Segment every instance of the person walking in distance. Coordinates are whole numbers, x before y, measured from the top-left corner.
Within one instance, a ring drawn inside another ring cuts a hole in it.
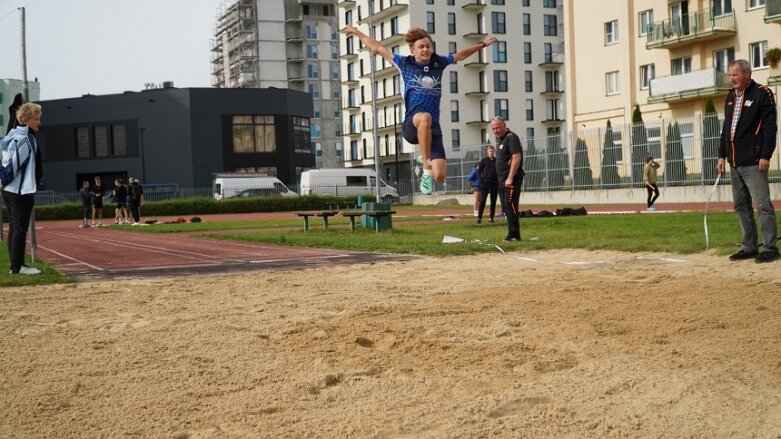
[[[5,184],[0,179],[0,191],[8,213],[8,229],[7,242],[10,265],[10,274],[36,275],[42,272],[38,269],[24,265],[26,240],[35,200],[34,196],[43,176],[42,157],[36,137],[41,125],[42,107],[34,103],[24,103],[17,110],[15,116],[18,123],[0,142],[4,175]]]
[[[726,98],[723,124],[718,155],[717,171],[724,174],[727,161],[731,165],[730,176],[734,207],[742,229],[742,244],[740,250],[728,258],[734,261],[754,258],[757,263],[771,262],[779,258],[779,251],[777,245],[777,222],[774,207],[770,198],[768,174],[771,158],[775,148],[777,133],[777,112],[773,92],[766,86],[756,83],[751,77],[752,72],[749,62],[741,59],[729,63],[728,74],[732,87]],[[759,252],[758,235],[752,203],[756,205],[759,215],[759,222],[764,242],[764,251]]]
[[[496,167],[497,175],[500,186],[499,190],[503,212],[507,221],[508,233],[502,242],[515,242],[521,240],[520,227],[518,213],[519,198],[524,176],[523,165],[523,151],[519,137],[515,133],[508,129],[504,120],[497,116],[492,119],[490,126],[493,133],[497,137]]]
[[[480,162],[478,167],[481,179],[480,188],[480,203],[478,209],[478,215],[477,224],[481,224],[489,193],[490,195],[490,200],[489,223],[493,223],[495,217],[496,205],[498,190],[498,179],[496,169],[495,147],[489,144],[486,149],[486,156]]]
[[[652,156],[648,156],[643,171],[644,184],[647,190],[647,211],[655,211],[654,203],[658,198],[660,193],[656,184],[657,176],[657,171],[660,166],[654,159]]]
[[[91,205],[90,184],[88,180],[84,180],[81,188],[78,193],[80,199],[82,203],[82,224],[78,227],[83,228],[90,228],[89,222]]]
[[[138,179],[131,177],[129,180],[130,183],[128,188],[127,203],[128,210],[129,210],[132,217],[134,226],[140,224],[140,209],[143,205],[144,202],[143,191]]]
[[[402,93],[405,105],[405,115],[402,127],[403,137],[410,143],[420,145],[421,155],[418,160],[423,169],[420,185],[421,192],[428,195],[432,193],[435,181],[444,183],[446,175],[446,159],[439,120],[441,93],[444,69],[450,64],[463,60],[496,41],[495,37],[487,38],[479,43],[468,46],[452,54],[441,56],[433,52],[434,41],[427,31],[421,28],[410,29],[405,35],[405,41],[409,46],[410,56],[395,54],[381,43],[352,26],[347,24],[341,31],[348,35],[354,35],[373,52],[381,56],[400,70],[402,81]]]

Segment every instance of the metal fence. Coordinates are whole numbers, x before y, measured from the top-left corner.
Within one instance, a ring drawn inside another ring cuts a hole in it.
[[[617,189],[643,186],[643,168],[649,155],[654,157],[661,166],[657,172],[659,186],[712,185],[717,178],[716,165],[723,118],[717,115],[692,118],[660,119],[634,125],[617,125],[579,130],[564,134],[522,139],[524,151],[524,191],[550,191],[596,189]],[[448,175],[445,186],[437,188],[445,192],[462,193],[471,191],[467,177],[478,160],[484,156],[485,145],[462,147],[448,158]],[[775,154],[771,163],[770,182],[781,181],[779,154]]]

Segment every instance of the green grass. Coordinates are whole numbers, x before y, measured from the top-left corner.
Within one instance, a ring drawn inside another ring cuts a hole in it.
[[[38,259],[35,263],[32,263],[29,255],[26,255],[26,265],[42,270],[42,274],[32,276],[24,275],[10,275],[9,270],[10,262],[8,253],[5,249],[0,251],[0,287],[11,287],[52,284],[71,283],[75,281],[72,278],[62,275],[53,269],[51,265]],[[7,248],[6,242],[2,242],[3,247]]]
[[[416,217],[413,209],[400,212],[406,217],[393,217],[393,229],[377,233],[359,228],[355,233],[349,232],[347,218],[331,218],[329,231],[323,231],[320,218],[310,218],[310,231],[303,232],[303,220],[292,215],[290,219],[251,221],[224,221],[178,224],[159,224],[147,227],[134,227],[132,231],[152,233],[198,233],[204,237],[263,243],[360,251],[423,255],[441,257],[496,252],[495,244],[509,252],[521,252],[529,250],[570,248],[632,252],[657,252],[687,254],[702,252],[705,248],[702,213],[692,212],[645,214],[621,214],[521,219],[523,241],[519,243],[500,243],[507,231],[505,222],[477,225],[472,216],[460,216],[456,221],[443,221],[441,217]],[[726,255],[738,250],[741,234],[737,216],[730,212],[713,212],[708,215],[710,247],[717,255]],[[39,261],[31,265],[44,271],[40,276],[10,276],[6,270],[0,270],[0,287],[74,282],[71,278],[59,274],[44,262]],[[445,234],[465,239],[466,243],[442,244]],[[8,267],[7,251],[0,251],[0,267]],[[124,225],[121,230],[130,230]],[[540,239],[531,241],[532,236]]]

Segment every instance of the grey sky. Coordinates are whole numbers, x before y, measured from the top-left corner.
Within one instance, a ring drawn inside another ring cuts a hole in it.
[[[37,77],[41,84],[41,100],[77,97],[87,93],[99,95],[142,90],[146,82],[174,81],[175,87],[210,87],[210,46],[218,8],[226,1],[216,0],[0,0],[0,40],[2,47],[0,62],[0,78],[21,79],[20,14],[17,8],[23,6],[26,10],[27,72],[30,81]]]

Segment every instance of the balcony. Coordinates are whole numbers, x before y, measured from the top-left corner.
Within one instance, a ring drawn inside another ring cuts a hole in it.
[[[465,4],[461,7],[465,10],[473,11],[477,11],[482,10],[485,6],[485,1],[483,0],[470,0]]]
[[[466,125],[471,126],[478,125],[486,125],[490,122],[487,120],[474,120],[472,121],[468,121],[467,120]]]
[[[374,76],[375,80],[395,74],[400,73],[397,67],[391,65],[387,67],[376,70]],[[371,79],[371,71],[369,70],[368,72],[360,76],[361,79]]]
[[[397,103],[401,103],[403,101],[402,96],[400,93],[395,93],[395,94],[380,98],[376,98],[376,105],[380,106],[384,105],[388,105]]]
[[[375,12],[373,16],[368,16],[358,21],[358,23],[363,24],[369,24],[370,20],[374,22],[379,22],[395,15],[400,15],[401,12],[406,10],[410,7],[406,3],[402,3],[398,0],[396,0],[391,2],[392,4],[379,10]],[[382,2],[374,2],[375,8]]]
[[[350,53],[343,53],[340,55],[340,59],[348,61],[353,61],[358,58],[358,54],[354,52]]]
[[[559,68],[564,62],[564,53],[552,52],[554,53],[545,53],[543,62],[539,64],[540,67],[548,69],[553,68]]]
[[[475,32],[473,32],[467,33],[462,36],[464,39],[473,40],[481,40],[485,39],[488,35],[483,29],[479,29]]]
[[[734,37],[737,32],[734,12],[713,17],[710,11],[698,11],[686,15],[682,17],[665,20],[654,23],[647,31],[646,49],[666,48],[670,49],[726,37]]]
[[[483,68],[489,64],[485,61],[481,59],[480,59],[475,60],[475,61],[464,64],[464,67],[472,69],[478,69]]]
[[[564,119],[557,115],[553,115],[551,116],[547,116],[546,119],[545,119],[540,122],[544,125],[549,126],[555,126],[563,124],[565,121]]]
[[[546,89],[539,94],[543,97],[547,97],[554,98],[559,96],[564,93],[564,91],[557,88],[555,89]]]
[[[704,69],[682,74],[655,78],[650,82],[648,103],[656,103],[680,101],[724,94],[731,88],[727,73],[719,71],[715,69]]]
[[[781,24],[781,0],[766,0],[765,9],[764,21],[767,23],[777,23]]]
[[[355,0],[339,0],[337,4],[338,7],[345,8],[350,8],[354,6],[355,4]]]
[[[465,92],[465,96],[482,97],[488,95],[488,91],[483,87],[482,87],[478,90]]]

